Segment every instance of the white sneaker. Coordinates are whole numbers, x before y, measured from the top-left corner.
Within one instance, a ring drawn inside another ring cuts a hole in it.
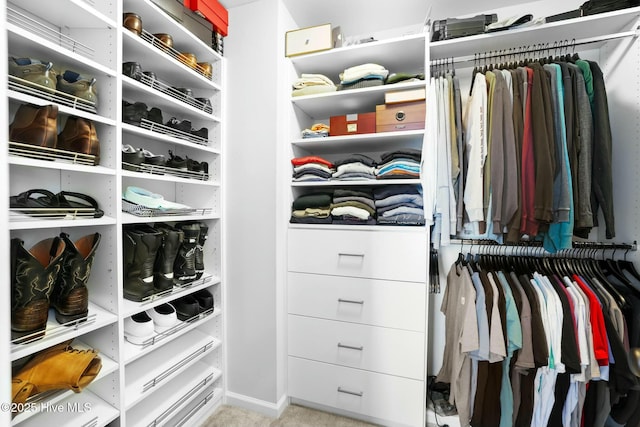
[[[171,304],[165,303],[148,310],[146,312],[151,318],[153,321],[154,329],[156,333],[161,333],[166,331],[170,329],[176,325],[178,321],[177,316],[175,309]]]
[[[154,336],[154,330],[152,318],[147,313],[143,311],[125,319],[124,320],[124,334],[126,340],[134,344],[141,345]]]

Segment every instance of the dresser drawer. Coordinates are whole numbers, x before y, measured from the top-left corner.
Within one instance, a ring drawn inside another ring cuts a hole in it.
[[[371,372],[302,359],[295,357],[288,357],[288,392],[291,397],[389,421],[395,425],[416,426],[424,426],[425,396],[425,383],[421,381]]]
[[[425,338],[423,333],[320,319],[294,315],[288,315],[289,342],[289,355],[324,362],[421,380],[424,376],[425,364]]]
[[[413,230],[405,231],[337,230],[289,229],[288,271],[298,272],[372,278],[402,281],[426,282],[427,237],[425,232]]]
[[[288,273],[288,313],[295,314],[393,328],[425,332],[426,295],[426,283],[403,282],[301,273]]]

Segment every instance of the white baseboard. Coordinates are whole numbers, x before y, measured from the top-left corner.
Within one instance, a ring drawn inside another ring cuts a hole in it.
[[[277,403],[274,403],[227,391],[225,398],[225,403],[229,405],[244,408],[274,418],[279,418],[288,405],[288,397],[284,394]]]

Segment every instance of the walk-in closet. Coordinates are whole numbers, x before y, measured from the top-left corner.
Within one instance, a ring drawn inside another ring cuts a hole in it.
[[[239,409],[230,425],[289,426],[292,407],[321,412],[334,422],[411,427],[640,426],[640,262],[636,245],[640,235],[640,143],[640,4],[633,0],[510,1],[248,0],[6,0],[1,11],[0,50],[7,59],[0,67],[6,76],[3,136],[0,233],[7,286],[2,297],[0,424],[10,426],[220,426],[222,408]],[[328,423],[309,417],[310,426]]]

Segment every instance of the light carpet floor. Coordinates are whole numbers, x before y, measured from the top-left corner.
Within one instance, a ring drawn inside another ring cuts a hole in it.
[[[203,423],[201,427],[371,427],[375,425],[357,420],[341,416],[296,405],[291,405],[286,408],[281,417],[277,419],[273,418],[241,408],[226,405],[222,405]]]

